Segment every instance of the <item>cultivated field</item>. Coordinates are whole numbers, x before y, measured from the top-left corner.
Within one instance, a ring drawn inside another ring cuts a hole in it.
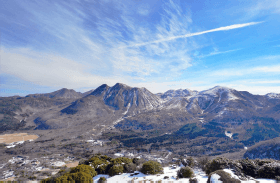
[[[29,135],[26,133],[17,133],[13,134],[10,134],[0,135],[0,143],[8,143],[6,144],[20,141],[34,140],[38,138],[38,136],[36,135]]]

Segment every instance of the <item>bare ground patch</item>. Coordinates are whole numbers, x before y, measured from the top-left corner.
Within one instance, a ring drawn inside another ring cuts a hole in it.
[[[14,181],[15,179],[15,177],[11,177],[6,179],[0,180],[0,181],[4,181],[5,182],[10,181]]]
[[[66,164],[67,167],[70,168],[78,166],[79,162],[80,161],[77,161],[73,162]]]
[[[0,143],[8,143],[6,144],[20,141],[34,140],[38,138],[38,136],[36,135],[29,135],[26,133],[17,133],[13,134],[10,134],[0,135]]]

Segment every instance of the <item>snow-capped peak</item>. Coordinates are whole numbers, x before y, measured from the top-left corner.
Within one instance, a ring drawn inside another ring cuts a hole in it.
[[[161,95],[162,100],[163,99],[167,99],[175,97],[185,97],[193,95],[197,93],[197,91],[193,91],[188,89],[179,89],[177,90],[169,90]]]
[[[234,93],[235,90],[231,88],[220,86],[216,86],[208,90],[205,90],[198,93],[201,95],[206,95],[204,94],[216,97],[219,96],[220,98],[222,94],[225,93],[226,93],[228,101],[229,100],[234,100],[239,99]]]
[[[265,95],[269,98],[277,99],[280,99],[280,93],[269,93]]]
[[[226,87],[218,86],[216,86],[210,89],[199,92],[199,94],[207,94],[216,96],[218,93],[220,94],[224,92],[227,92],[228,93],[232,91],[233,89]]]

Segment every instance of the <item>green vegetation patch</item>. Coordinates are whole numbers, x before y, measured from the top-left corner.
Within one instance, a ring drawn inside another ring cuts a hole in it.
[[[98,174],[108,174],[111,176],[119,174],[124,172],[129,173],[136,171],[136,167],[145,161],[142,160],[137,158],[132,159],[124,157],[112,158],[105,155],[103,155],[97,154],[88,160],[84,162],[84,164],[89,165],[95,169]]]
[[[151,175],[163,173],[163,169],[160,163],[159,163],[155,161],[148,161],[144,163],[142,167],[141,172],[145,174],[153,174]]]
[[[65,182],[63,181],[69,182],[67,181],[74,182],[92,182],[92,178],[97,175],[97,171],[96,173],[95,169],[88,165],[78,165],[77,167],[71,168],[70,172],[68,172],[64,174],[63,175],[56,178],[51,178],[45,179],[42,181],[43,183],[54,182]],[[58,172],[61,173],[63,172]]]
[[[206,134],[207,132],[207,130],[206,129],[202,129],[195,124],[197,123],[190,123],[192,124],[188,124],[179,129],[175,134],[181,136],[191,139],[193,139],[199,136],[202,136]]]
[[[181,169],[177,172],[177,176],[180,178],[191,178],[195,176],[195,175],[191,167],[187,166],[185,167],[179,168]]]
[[[279,132],[278,132],[273,128],[271,126],[265,125],[260,126],[259,124],[254,124],[254,127],[252,129],[248,129],[247,132],[247,133],[250,138],[246,139],[248,140],[240,141],[242,142],[247,146],[253,145],[258,142],[260,141],[267,140],[274,138],[279,136]]]

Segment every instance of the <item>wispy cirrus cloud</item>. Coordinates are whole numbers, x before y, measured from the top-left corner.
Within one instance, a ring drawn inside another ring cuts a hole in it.
[[[19,49],[8,50],[2,47],[1,50],[1,59],[5,62],[1,62],[0,73],[9,74],[41,86],[62,87],[72,88],[93,87],[98,86],[102,84],[107,83],[112,85],[118,82],[122,82],[126,83],[129,81],[124,78],[118,77],[117,76],[111,77],[104,77],[97,75],[91,74],[87,69],[85,65],[76,62],[56,55],[49,55],[38,53],[28,49],[24,49],[18,50]]]
[[[265,66],[251,67],[243,69],[239,68],[234,68],[218,70],[215,71],[210,73],[211,76],[223,76],[227,77],[234,76],[242,76],[250,74],[265,73],[280,73],[280,65],[273,65],[269,66]]]
[[[13,16],[0,16],[0,21],[13,28],[6,28],[2,35],[1,72],[15,76],[29,82],[44,86],[77,88],[86,87],[96,87],[103,83],[112,85],[116,82],[123,82],[135,86],[134,83],[140,83],[151,88],[167,88],[163,85],[178,87],[192,83],[182,81],[178,81],[187,69],[193,66],[193,56],[192,51],[203,46],[196,38],[202,38],[206,34],[244,28],[262,23],[249,21],[246,23],[229,25],[203,31],[195,31],[201,28],[193,25],[192,14],[188,6],[182,6],[181,1],[166,1],[153,6],[158,8],[156,13],[145,3],[138,6],[134,1],[45,1],[31,1],[27,3],[20,1],[10,5],[11,9],[7,10],[7,15],[11,12],[17,12]],[[222,51],[216,50],[203,56],[206,57],[238,51],[238,49],[228,48],[231,50]],[[16,43],[10,44],[13,39]],[[160,83],[155,85],[153,81]],[[159,1],[154,0],[153,4]],[[14,16],[20,17],[15,19]]]
[[[127,47],[135,47],[144,46],[150,44],[154,44],[164,42],[172,41],[178,39],[191,37],[205,34],[213,32],[222,31],[226,31],[241,28],[258,24],[263,22],[249,22],[251,23],[237,24],[231,25],[229,26],[221,27],[204,31],[194,33],[190,33],[183,35],[168,37],[163,39],[157,40],[146,42],[136,44],[132,45],[128,45]]]
[[[127,15],[131,14],[126,4],[122,4],[118,6],[121,13],[119,17],[120,21],[117,22],[105,21],[98,22],[99,28],[98,26],[99,31],[106,41],[106,45],[108,45],[108,53],[107,58],[119,72],[130,73],[138,76],[144,78],[152,76],[155,77],[164,71],[166,73],[173,74],[181,74],[177,72],[191,66],[191,59],[188,50],[194,44],[186,44],[188,40],[183,40],[179,42],[167,43],[162,42],[157,44],[147,44],[141,48],[128,46],[129,45],[134,45],[140,42],[144,42],[155,39],[161,39],[164,37],[171,37],[177,34],[183,34],[188,32],[188,26],[191,22],[191,17],[172,1],[170,1],[164,5],[163,9],[165,16],[162,16],[158,22],[151,24],[147,26],[147,22],[140,23],[136,20],[131,18]]]
[[[148,4],[143,4],[141,5],[140,5],[138,9],[138,13],[141,15],[146,16],[150,13],[149,6]]]
[[[258,80],[260,81],[252,81],[249,83],[258,84],[280,84],[280,80],[264,80],[266,81],[262,80]]]
[[[132,80],[144,80],[148,77],[161,77],[159,74],[163,72],[171,76],[180,75],[180,71],[191,66],[191,58],[187,50],[194,45],[186,40],[170,43],[162,43],[146,45],[142,48],[136,47],[126,47],[129,45],[165,37],[172,37],[179,34],[186,34],[188,32],[188,26],[191,22],[190,15],[174,2],[170,1],[163,5],[162,11],[166,14],[153,24],[146,22],[140,22],[136,19],[129,18],[133,11],[128,3],[118,2],[105,2],[85,5],[78,2],[71,2],[69,5],[62,1],[58,3],[52,3],[48,1],[44,1],[40,3],[34,1],[28,4],[19,3],[19,9],[28,17],[21,22],[26,25],[32,25],[36,30],[36,34],[29,33],[21,36],[25,42],[26,47],[17,47],[14,49],[8,49],[5,45],[2,47],[3,53],[1,64],[1,72],[13,75],[30,82],[42,85],[67,87],[76,88],[80,87],[84,84],[87,86],[98,86],[100,82],[107,83],[115,82],[117,77],[121,81],[124,80],[119,78],[129,78]],[[93,11],[87,7],[94,7]],[[42,6],[47,8],[42,10]],[[44,58],[39,56],[44,54]],[[86,83],[86,79],[91,81]]]
[[[255,72],[271,73],[280,73],[280,65],[275,65],[271,66],[265,66],[255,67],[251,69],[249,69],[250,71]]]
[[[257,1],[253,1],[252,5],[248,8],[246,8],[247,16],[252,17],[260,15],[264,13],[280,14],[280,3],[279,1],[271,0],[255,0]]]
[[[233,52],[241,50],[242,49],[236,49],[224,51],[218,51],[218,49],[214,49],[216,50],[208,54],[205,55],[201,55],[197,57],[199,58],[203,58],[216,55],[224,54]]]

